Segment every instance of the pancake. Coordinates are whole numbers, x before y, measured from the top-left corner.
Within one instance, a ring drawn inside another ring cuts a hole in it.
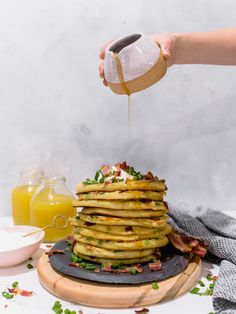
[[[73,202],[73,206],[76,207],[95,207],[104,208],[115,209],[136,210],[150,209],[155,210],[164,210],[168,209],[167,205],[165,202],[159,201],[147,201],[131,200],[127,201],[111,200],[76,200],[74,201]]]
[[[81,220],[89,222],[94,223],[105,225],[127,226],[132,226],[149,227],[154,228],[160,226],[164,221],[168,219],[167,215],[156,218],[149,219],[141,218],[131,219],[133,218],[118,218],[105,216],[97,215],[88,215],[80,213],[79,216]]]
[[[89,223],[79,219],[73,218],[71,219],[70,220],[70,224],[75,227],[83,227],[89,229],[105,232],[128,236],[126,235],[137,234],[149,235],[153,234],[158,231],[163,231],[163,230],[167,225],[167,223],[165,219],[162,224],[155,228],[139,227],[123,226],[103,225],[93,223]]]
[[[137,199],[154,200],[159,201],[163,200],[165,193],[165,192],[148,191],[130,190],[128,191],[124,191],[104,192],[92,192],[79,194],[79,200],[100,200],[98,199],[105,200],[132,200]]]
[[[106,265],[118,265],[122,264],[126,265],[130,265],[134,264],[143,263],[151,261],[155,261],[157,257],[156,254],[159,251],[155,250],[155,255],[153,254],[143,257],[131,259],[113,259],[94,257],[90,256],[76,252],[77,253],[73,252],[77,255],[83,259]]]
[[[99,214],[107,216],[119,217],[142,218],[147,218],[158,217],[162,216],[168,212],[167,210],[165,211],[144,210],[137,210],[133,211],[125,210],[116,210],[112,209],[96,208],[83,208],[81,212],[81,213],[89,215],[94,214]]]
[[[89,256],[93,256],[102,258],[121,259],[126,259],[144,257],[150,255],[154,253],[154,249],[134,250],[130,251],[118,250],[110,250],[102,248],[99,248],[88,244],[84,244],[84,243],[78,241],[75,245],[73,251],[74,249],[75,254],[79,253],[88,255]]]
[[[160,231],[158,230],[152,232],[148,234],[142,234],[140,233],[123,235],[106,232],[80,227],[77,227],[74,231],[73,237],[74,236],[76,240],[77,238],[77,234],[82,235],[80,236],[87,237],[102,240],[122,241],[126,242],[131,241],[135,241],[143,239],[156,238],[154,239],[162,238],[171,232],[172,229],[170,225],[165,225],[167,226]]]
[[[133,241],[118,241],[106,240],[102,240],[92,237],[84,237],[78,234],[74,235],[75,239],[80,242],[92,245],[93,246],[107,249],[112,250],[122,250],[126,251],[126,250],[130,251],[135,250],[140,250],[157,248],[162,247],[168,244],[168,242],[169,242],[167,237],[163,237],[158,239],[148,239]]]
[[[108,192],[117,191],[138,190],[145,191],[166,191],[167,187],[165,183],[165,180],[126,180],[126,181],[104,184],[106,183],[99,183],[91,184],[87,185],[83,183],[78,184],[76,188],[76,192],[77,194],[90,192],[95,191],[104,191]]]

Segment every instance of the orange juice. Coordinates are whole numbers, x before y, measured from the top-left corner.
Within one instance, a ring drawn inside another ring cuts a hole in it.
[[[36,185],[22,185],[24,186],[19,186],[13,189],[12,194],[12,214],[14,222],[14,224],[19,225],[30,225],[30,208],[29,206],[31,198],[35,191],[38,186]]]
[[[12,194],[12,212],[13,220],[16,225],[29,225],[30,223],[30,201],[32,196],[36,190],[39,185],[43,172],[39,170],[29,170],[25,171],[21,171],[20,174],[20,185],[13,189]]]
[[[40,190],[40,187],[32,199],[30,205],[31,225],[36,226],[41,228],[53,224],[53,218],[58,215],[63,215],[67,218],[76,216],[76,209],[72,207],[72,202],[74,198],[72,195],[58,193],[55,188],[55,186],[45,184]],[[57,229],[53,227],[51,228],[45,229],[45,235],[44,242],[56,242],[64,238],[69,235],[72,231],[72,227],[68,226],[67,228],[63,229]]]

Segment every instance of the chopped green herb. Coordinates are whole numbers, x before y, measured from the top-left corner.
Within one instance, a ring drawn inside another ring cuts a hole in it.
[[[203,281],[199,280],[198,283],[201,287],[205,287],[205,285]]]
[[[88,270],[95,270],[96,266],[93,264],[86,264],[85,269]]]
[[[99,240],[97,241],[98,245],[100,245],[104,242],[101,240]]]
[[[210,281],[212,280],[212,275],[210,274],[207,275],[207,280]]]
[[[85,181],[83,181],[84,186],[85,185],[97,184],[98,182],[94,179],[88,179],[90,178],[86,179]]]
[[[81,258],[77,256],[73,253],[71,253],[71,257],[70,260],[75,263],[78,263],[82,262],[82,258]]]
[[[104,177],[102,177],[99,181],[99,183],[104,183]]]
[[[144,242],[145,246],[146,246],[150,245],[151,241],[149,239],[145,239]]]
[[[14,296],[14,294],[11,294],[5,291],[3,291],[2,294],[3,297],[7,299],[12,299]]]
[[[28,269],[31,269],[35,267],[30,263],[28,263],[27,266]]]
[[[61,305],[60,301],[55,301],[54,305],[53,305],[52,309],[56,314],[60,314],[63,313],[62,305]]]
[[[198,294],[198,293],[200,289],[200,288],[195,287],[189,292],[192,294]]]
[[[69,309],[65,309],[64,312],[66,314],[76,314],[76,311],[70,311]]]
[[[124,266],[120,264],[112,264],[111,267],[113,269],[120,269],[124,268]]]
[[[16,281],[12,283],[12,287],[14,288],[18,287],[19,284],[18,281]]]
[[[152,285],[152,289],[157,290],[159,289],[159,286],[157,282],[153,282]]]
[[[80,265],[81,268],[85,268],[86,267],[86,263],[85,262],[81,262]]]
[[[97,182],[100,174],[100,173],[98,170],[95,175],[95,179]]]
[[[213,283],[209,285],[209,289],[214,289],[215,284]]]
[[[137,270],[133,267],[132,266],[129,270],[130,274],[135,275],[137,274]]]

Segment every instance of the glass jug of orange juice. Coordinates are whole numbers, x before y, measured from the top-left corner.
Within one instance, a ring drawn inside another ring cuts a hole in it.
[[[30,218],[31,225],[36,226],[40,228],[53,224],[53,218],[58,215],[62,215],[67,218],[76,216],[76,210],[72,204],[74,198],[72,194],[68,189],[65,184],[65,177],[44,177],[41,179],[41,183],[31,200],[30,205]],[[44,242],[56,242],[64,238],[69,235],[72,231],[72,227],[69,225],[66,229],[61,229],[51,228],[45,229],[45,235]]]
[[[32,196],[36,190],[40,183],[40,180],[43,175],[43,172],[39,170],[33,170],[29,171],[24,171],[20,172],[20,185],[14,188],[12,192],[12,213],[14,224],[19,225],[30,225],[30,201]]]

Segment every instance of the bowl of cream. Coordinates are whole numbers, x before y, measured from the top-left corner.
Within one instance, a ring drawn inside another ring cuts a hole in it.
[[[0,228],[0,268],[7,267],[11,267],[19,264],[23,262],[33,255],[39,248],[43,240],[44,236],[44,231],[40,231],[30,236],[22,237],[26,234],[41,229],[31,226],[27,226],[19,225],[17,226]]]

